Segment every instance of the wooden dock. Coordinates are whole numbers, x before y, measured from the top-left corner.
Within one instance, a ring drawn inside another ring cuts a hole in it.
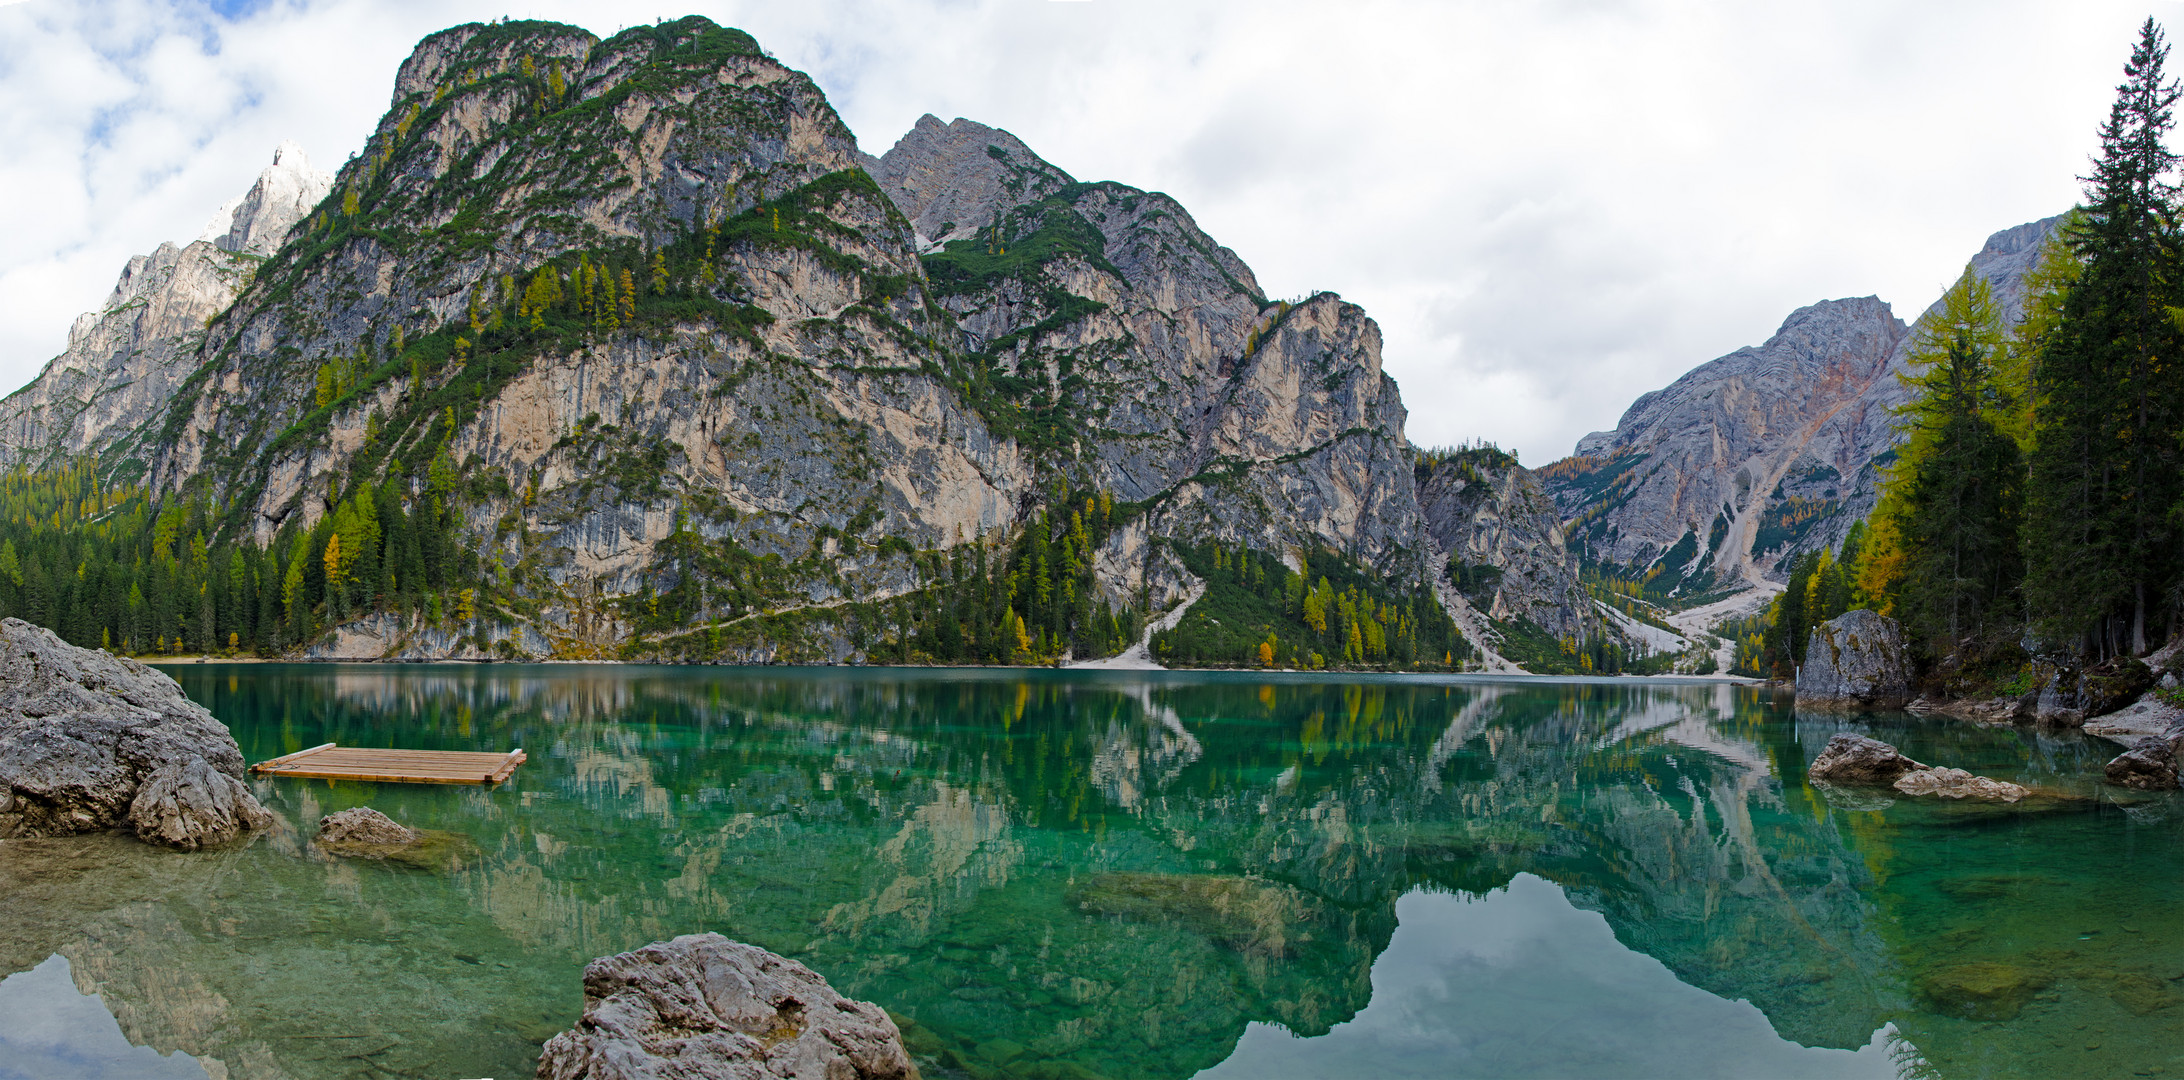
[[[251,771],[265,775],[384,782],[456,784],[495,784],[505,781],[527,757],[521,748],[504,753],[361,748],[345,748],[329,743],[254,764]]]

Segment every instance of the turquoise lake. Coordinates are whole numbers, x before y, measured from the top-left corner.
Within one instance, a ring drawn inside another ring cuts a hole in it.
[[[541,1042],[577,1019],[587,960],[684,933],[715,931],[790,955],[895,1015],[928,1077],[1699,1076],[1853,1077],[2184,1076],[2184,800],[2099,785],[2112,744],[2074,734],[1910,717],[1797,717],[1784,697],[1729,683],[867,669],[202,664],[165,669],[230,726],[251,761],[319,744],[529,752],[529,761],[498,789],[255,779],[279,826],[231,850],[176,855],[113,836],[0,842],[0,1076],[529,1077]],[[1803,769],[1836,730],[1874,733],[1916,758],[2034,786],[2037,797],[2007,808],[1814,790]],[[321,814],[364,804],[442,836],[430,856],[406,863],[333,860],[308,840]]]

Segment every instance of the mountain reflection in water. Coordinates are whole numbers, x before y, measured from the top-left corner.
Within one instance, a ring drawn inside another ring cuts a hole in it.
[[[230,726],[253,761],[319,743],[529,751],[531,761],[500,789],[256,780],[282,824],[251,844],[217,853],[175,856],[111,836],[0,843],[0,974],[31,971],[58,953],[137,1046],[192,1055],[229,1076],[526,1075],[542,1040],[575,1020],[584,961],[682,933],[711,929],[797,957],[851,995],[885,1004],[933,1075],[1164,1077],[1265,1073],[1646,1074],[2122,1075],[2184,1071],[2168,1036],[2184,1016],[2184,923],[2167,896],[2184,874],[2174,796],[2120,804],[2089,781],[2109,750],[2090,740],[1896,718],[1869,725],[1914,756],[2037,785],[2061,796],[2006,810],[1815,793],[1802,767],[1843,721],[1798,721],[1778,700],[1727,685],[1168,674],[862,670],[192,665],[171,670]],[[361,804],[468,839],[416,865],[331,860],[307,842],[318,815]],[[1512,968],[1493,959],[1520,945],[1538,959]]]

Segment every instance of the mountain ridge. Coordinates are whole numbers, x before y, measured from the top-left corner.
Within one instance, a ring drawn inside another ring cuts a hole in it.
[[[577,655],[831,661],[994,644],[1010,619],[1033,655],[1111,652],[1131,626],[1195,584],[1167,545],[1213,543],[1321,560],[1322,551],[1417,590],[1431,577],[1399,390],[1380,368],[1378,327],[1334,294],[1270,302],[1235,255],[1205,236],[1173,199],[1110,182],[1079,183],[993,128],[923,121],[881,159],[863,157],[817,87],[738,32],[689,18],[600,40],[575,28],[537,23],[470,24],[427,37],[400,70],[389,110],[328,195],[205,333],[194,370],[138,442],[154,493],[201,502],[209,536],[257,544],[325,600],[287,614],[295,646],[325,656]],[[1383,601],[1342,611],[1367,660],[1425,633],[1416,610]],[[1014,567],[1009,585],[980,586],[977,612],[911,616],[992,560]],[[1022,597],[1026,557],[1055,585]]]
[[[1586,437],[1577,456],[1532,472],[1488,448],[1428,454],[1409,444],[1401,389],[1382,368],[1378,325],[1334,292],[1278,301],[1173,198],[1110,181],[1081,182],[1002,130],[924,115],[882,156],[865,155],[817,86],[739,32],[695,17],[600,37],[539,21],[469,24],[428,35],[397,71],[388,109],[358,155],[318,188],[283,161],[185,252],[239,268],[187,311],[199,328],[127,327],[102,373],[128,405],[60,434],[29,406],[86,397],[62,360],[0,407],[0,452],[10,464],[53,464],[93,450],[112,483],[142,482],[182,537],[247,548],[259,614],[231,621],[262,648],[328,658],[580,657],[765,662],[1069,660],[1115,653],[1221,572],[1252,568],[1234,604],[1291,578],[1250,635],[1195,614],[1185,629],[1213,661],[1287,666],[1521,662],[1548,670],[1656,670],[1697,641],[1647,611],[1764,583],[1785,553],[1831,540],[1872,489],[1907,327],[1870,296],[1800,308],[1767,343],[1722,357],[1635,401],[1615,431]],[[2013,305],[2048,221],[1999,233],[1982,255]],[[1777,515],[1824,503],[1788,537]]]
[[[1909,399],[1897,376],[1907,370],[1914,329],[1875,296],[1818,302],[1795,310],[1767,341],[1701,364],[1663,388],[1639,396],[1614,428],[1582,437],[1572,455],[1541,470],[1586,560],[1631,577],[1666,578],[1663,599],[1779,585],[1790,557],[1839,543],[1851,524],[1871,511],[1896,438],[1894,410]],[[1997,231],[1968,262],[1967,270],[1988,280],[2008,326],[2024,314],[2027,277],[2063,219],[2056,216]],[[1920,317],[1938,311],[1938,299]]]

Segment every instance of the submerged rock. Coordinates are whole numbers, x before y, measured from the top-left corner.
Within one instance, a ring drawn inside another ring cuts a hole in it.
[[[1905,774],[1897,778],[1892,786],[1902,793],[1915,796],[1934,795],[1951,799],[1970,799],[2015,803],[2028,795],[2028,788],[2013,783],[1977,776],[1961,769],[1945,768],[1927,768]]]
[[[341,845],[406,845],[420,838],[419,833],[401,825],[377,810],[367,807],[358,807],[322,817],[319,823],[319,842],[330,847]]]
[[[1860,608],[1815,627],[1796,683],[1796,706],[1802,708],[1859,709],[1901,708],[1911,698],[1911,670],[1901,629],[1894,620]]]
[[[2105,772],[2108,782],[2127,788],[2142,790],[2168,790],[2179,788],[2179,771],[2176,753],[2168,739],[2149,735],[2140,739],[2105,765]]]
[[[1972,1020],[1996,1021],[2014,1019],[2035,993],[2052,983],[2052,977],[2038,971],[1997,962],[1975,962],[1939,969],[1920,981],[1920,990],[1937,1012]]]
[[[358,807],[322,817],[317,842],[321,849],[336,856],[387,861],[426,871],[449,872],[475,861],[481,854],[476,844],[466,835],[440,830],[407,828],[370,807]]]
[[[585,1008],[576,1027],[553,1037],[543,1048],[536,1075],[544,1080],[606,1080],[622,1078],[795,1078],[801,1080],[914,1080],[918,1075],[895,1024],[880,1007],[842,997],[811,969],[768,951],[707,932],[592,961],[584,973]]]
[[[248,791],[241,751],[223,723],[185,696],[173,679],[136,661],[66,644],[50,631],[10,617],[0,621],[0,836],[59,836],[126,826],[146,842],[187,850],[229,840],[272,824],[273,818]]]
[[[1834,734],[1820,755],[1815,758],[1807,770],[1809,778],[1816,781],[1840,784],[1891,784],[1899,777],[1928,767],[1901,754],[1891,744],[1853,733],[1843,732]]]
[[[1320,905],[1308,894],[1285,885],[1242,876],[1120,872],[1095,875],[1070,889],[1066,899],[1084,913],[1177,925],[1250,955],[1286,956],[1311,939],[1313,926],[1323,915]]]

